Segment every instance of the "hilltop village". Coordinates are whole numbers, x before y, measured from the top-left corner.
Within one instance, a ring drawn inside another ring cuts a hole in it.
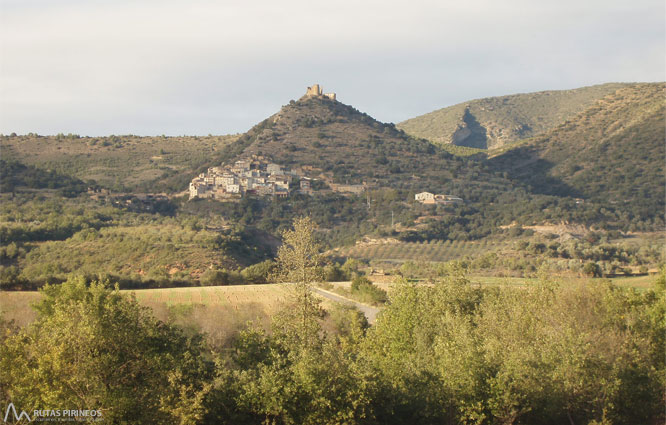
[[[312,195],[315,191],[319,193],[330,192],[336,192],[346,194],[362,194],[374,185],[366,183],[353,185],[335,183],[334,174],[313,166],[304,165],[290,169],[280,164],[270,155],[252,154],[251,156],[239,159],[232,165],[223,165],[210,168],[205,172],[194,178],[189,185],[189,198],[209,198],[221,200],[229,200],[246,196],[270,196],[274,198],[287,198],[293,193]],[[422,192],[415,195],[415,199],[418,203],[444,205],[464,202],[460,197]],[[313,98],[325,98],[335,101],[337,97],[335,93],[324,93],[319,83],[306,88],[306,92],[302,99]],[[313,147],[317,146],[313,141]]]
[[[280,165],[267,161],[266,157],[254,155],[249,159],[238,160],[231,166],[212,167],[192,180],[189,185],[189,199],[200,198],[225,199],[239,198],[250,195],[261,196],[270,196],[278,198],[286,198],[293,192],[309,195],[313,194],[312,182],[317,180],[305,176],[304,169],[291,170]],[[460,197],[423,192],[415,195],[415,200],[423,204],[440,204],[444,205],[464,202]],[[325,191],[353,194],[360,194],[368,189],[368,185],[346,185],[329,182]],[[292,186],[295,181],[297,185]]]
[[[247,195],[264,196],[270,196],[278,198],[285,198],[294,193],[312,195],[314,189],[312,183],[319,180],[305,176],[307,171],[317,171],[311,167],[304,166],[293,170],[271,162],[263,156],[253,155],[248,159],[237,160],[232,166],[212,167],[192,180],[189,185],[189,199],[198,198],[227,199],[240,198]],[[324,185],[328,191],[343,193],[360,194],[367,189],[366,185],[335,184],[327,181]]]
[[[289,197],[293,175],[289,169],[285,169],[280,165],[267,162],[263,156],[254,156],[249,159],[236,161],[232,166],[223,166],[209,168],[206,173],[202,173],[191,181],[189,187],[189,193],[190,199],[197,198],[212,198],[217,199],[236,198],[251,194],[261,196]],[[306,194],[311,191],[310,180],[303,178],[299,184],[299,191]]]

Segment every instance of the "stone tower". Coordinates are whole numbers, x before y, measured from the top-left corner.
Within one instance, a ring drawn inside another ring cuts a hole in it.
[[[310,97],[315,96],[321,96],[322,94],[322,90],[319,85],[320,84],[315,84],[311,87],[308,87],[306,92],[306,96]]]
[[[336,94],[334,93],[326,93],[324,94],[322,89],[319,84],[315,84],[312,86],[307,88],[306,92],[305,97],[324,97],[328,98],[332,100],[336,100]]]

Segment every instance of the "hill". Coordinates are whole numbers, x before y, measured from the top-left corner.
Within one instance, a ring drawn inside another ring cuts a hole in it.
[[[294,168],[307,167],[309,177],[319,177],[330,183],[368,184],[398,189],[435,190],[439,193],[445,190],[453,190],[452,183],[465,186],[477,186],[482,183],[505,185],[508,181],[492,177],[481,162],[453,154],[425,140],[408,135],[391,124],[382,123],[350,106],[325,96],[305,96],[282,107],[280,111],[257,125],[223,150],[224,154],[215,159],[228,162],[253,155],[262,155],[276,163]]]
[[[448,144],[485,149],[495,149],[519,140],[535,136],[559,125],[589,107],[603,97],[614,93],[627,84],[610,83],[571,90],[539,92],[478,99],[441,109],[400,123],[397,127],[414,136],[425,138],[441,145]]]
[[[613,204],[632,204],[648,215],[664,210],[664,162],[665,152],[664,139],[665,117],[664,93],[666,83],[630,85],[598,101],[591,107],[552,130],[512,148],[508,148],[489,159],[489,163],[497,170],[507,172],[513,180],[528,183],[535,193],[582,197]]]
[[[146,287],[237,282],[247,280],[252,276],[239,274],[243,268],[271,257],[271,237],[258,230],[225,227],[219,219],[205,222],[189,215],[166,216],[155,213],[138,213],[96,201],[83,194],[73,198],[65,198],[44,190],[27,192],[17,190],[15,194],[0,194],[0,289],[22,289],[38,287],[45,282],[60,282],[70,273],[90,276],[109,275],[123,287]]]
[[[249,131],[246,136],[240,158],[255,154],[265,155],[277,163],[293,167],[307,165],[331,176],[334,182],[362,183],[367,180],[372,181],[383,180],[390,175],[396,177],[401,174],[419,172],[431,169],[430,165],[441,160],[450,160],[452,155],[437,149],[427,141],[410,137],[389,124],[383,124],[349,106],[323,96],[305,96],[282,107],[280,111]]]
[[[43,136],[31,133],[26,135],[18,135],[0,136],[0,149],[3,159],[17,161],[29,167],[70,176],[87,182],[92,180],[106,188],[111,188],[117,191],[168,192],[182,190],[194,173],[223,147],[238,137],[236,136],[223,136],[143,137],[131,135],[99,137],[84,137],[77,135],[67,135]]]

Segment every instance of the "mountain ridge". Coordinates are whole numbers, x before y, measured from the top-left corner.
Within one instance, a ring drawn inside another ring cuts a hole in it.
[[[664,172],[663,159],[666,155],[664,144],[666,107],[664,103],[665,83],[651,83],[626,87],[598,101],[591,107],[552,130],[490,156],[489,163],[494,169],[509,173],[511,178],[527,183],[541,193],[561,195],[573,195],[611,202],[628,202],[639,203],[648,208],[664,208]],[[561,193],[564,186],[573,192]],[[563,186],[558,186],[554,181],[559,181]]]
[[[598,100],[634,83],[607,83],[568,90],[552,90],[475,99],[433,111],[401,122],[396,126],[409,134],[427,139],[437,144],[447,144],[492,150],[512,143],[522,139],[533,137],[555,127],[591,106]]]

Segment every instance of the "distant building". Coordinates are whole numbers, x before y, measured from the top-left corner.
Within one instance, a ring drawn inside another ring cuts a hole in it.
[[[270,175],[275,174],[275,175],[279,175],[283,174],[283,171],[280,165],[271,163],[269,164],[268,164],[266,168],[266,172]]]
[[[307,88],[306,92],[305,97],[324,97],[328,98],[332,100],[336,100],[336,94],[334,93],[323,93],[322,88],[318,85],[320,84],[315,84],[312,86]]]
[[[289,195],[289,191],[276,187],[275,188],[273,195],[278,198],[287,198]]]
[[[236,194],[240,193],[240,185],[236,184],[227,184],[225,189],[227,193],[231,193]]]
[[[434,203],[434,194],[429,192],[422,192],[415,195],[415,200],[422,203]]]
[[[256,195],[261,196],[265,196],[272,195],[274,190],[273,186],[264,184],[262,185],[255,185],[254,190]]]
[[[231,171],[235,174],[242,174],[250,169],[250,163],[244,160],[240,160],[235,162],[233,167],[231,167]]]
[[[262,156],[253,155],[250,159],[237,160],[232,166],[221,166],[208,168],[207,172],[202,173],[191,181],[188,187],[190,199],[199,197],[203,198],[226,199],[249,195],[284,197],[289,196],[291,183],[293,174],[291,170],[274,163],[270,163]],[[303,184],[309,185],[309,182]]]
[[[366,185],[359,185],[337,184],[330,184],[331,190],[335,191],[333,192],[345,193],[362,194],[366,189]]]
[[[276,175],[272,174],[268,179],[267,181],[274,184],[276,187],[288,191],[291,178],[288,176],[280,175]]]
[[[441,204],[445,205],[447,204],[462,203],[463,199],[458,197],[442,194],[433,194],[429,192],[422,192],[415,195],[415,200],[423,204]]]
[[[312,194],[311,183],[310,179],[304,178],[300,180],[299,187],[299,192],[303,194],[310,195]]]

